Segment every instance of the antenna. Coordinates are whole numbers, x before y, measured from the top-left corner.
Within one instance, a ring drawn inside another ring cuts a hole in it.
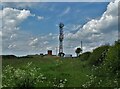
[[[56,57],[57,55],[58,47],[56,47]]]
[[[63,41],[64,37],[63,30],[64,24],[62,23],[60,23],[59,26],[60,31],[59,36],[59,56],[62,57],[64,56],[63,49]]]
[[[83,52],[82,44],[82,40],[81,42],[81,48]]]

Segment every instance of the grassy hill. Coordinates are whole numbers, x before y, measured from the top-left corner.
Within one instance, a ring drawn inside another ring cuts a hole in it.
[[[91,75],[92,77],[92,81],[88,81],[85,85],[88,87],[120,87],[119,83],[120,85],[120,43],[116,42],[115,45],[111,46],[103,46],[99,47],[94,50],[93,51],[88,59],[87,64],[89,65],[93,65],[91,66],[93,74]],[[90,85],[87,84],[89,83]]]
[[[116,45],[110,46],[107,45],[99,47],[93,50],[93,52],[87,52],[80,55],[80,57],[76,58],[62,58],[49,56],[45,56],[43,57],[38,55],[22,57],[18,58],[19,57],[9,57],[3,56],[3,87],[18,87],[18,89],[20,88],[25,89],[28,87],[32,89],[33,89],[33,87],[77,87],[84,87],[82,88],[91,87],[113,87],[115,88],[120,87],[119,83],[120,81],[120,74],[119,76],[120,70],[120,51],[120,45],[117,41],[115,44]]]

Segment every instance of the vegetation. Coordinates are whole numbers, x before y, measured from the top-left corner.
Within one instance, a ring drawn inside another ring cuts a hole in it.
[[[54,88],[63,87],[80,87],[84,88],[95,87],[104,87],[116,88],[116,89],[120,87],[120,62],[120,43],[118,42],[115,43],[115,44],[111,46],[107,45],[101,46],[93,50],[93,52],[87,52],[80,55],[79,57],[75,58],[61,58],[53,56],[41,56],[37,55],[26,57],[19,58],[17,57],[13,57],[10,59],[9,60],[6,56],[5,59],[3,56],[3,74],[2,79],[3,77],[3,83],[2,87],[12,87],[10,88],[19,87],[16,89],[23,88],[21,89],[25,89],[29,88],[34,89],[34,87],[56,87]]]
[[[107,52],[109,48],[109,46],[108,45],[104,45],[99,47],[95,49],[94,49],[88,60],[89,64],[92,65],[97,65],[101,64],[104,60]]]
[[[77,53],[77,58],[79,55],[82,51],[82,49],[81,48],[77,48],[75,51],[76,55]]]
[[[118,87],[116,88],[120,87],[120,65],[119,66],[120,62],[120,53],[119,55],[120,49],[120,44],[116,44],[114,45],[109,47],[108,52],[107,50],[105,57],[104,55],[103,61],[98,65],[100,66],[96,65],[98,66],[93,65],[92,68],[91,66],[93,74],[91,75],[90,75],[93,81],[88,81],[85,85],[88,87],[115,87],[113,88]],[[105,45],[104,47],[101,48],[104,48],[105,46],[105,50],[106,49]]]
[[[90,58],[91,52],[86,52],[80,55],[79,56],[81,61],[85,61],[88,60],[89,56]]]

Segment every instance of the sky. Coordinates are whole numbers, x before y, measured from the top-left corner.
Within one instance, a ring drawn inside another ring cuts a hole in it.
[[[42,53],[46,54],[48,49],[49,50],[53,50],[53,54],[56,54],[56,48],[58,51],[59,43],[58,37],[59,35],[59,24],[60,22],[64,23],[64,50],[65,54],[70,54],[75,55],[75,49],[80,46],[81,40],[83,43],[83,52],[90,51],[95,48],[101,45],[108,44],[108,43],[113,44],[115,40],[119,39],[118,38],[118,7],[118,1],[120,0],[114,0],[116,1],[106,2],[3,2],[0,6],[0,20],[2,24],[0,26],[0,36],[2,39],[0,44],[2,45],[2,54],[17,55],[21,55],[38,54]]]

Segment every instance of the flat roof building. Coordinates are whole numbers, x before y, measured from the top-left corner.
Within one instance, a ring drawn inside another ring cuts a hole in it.
[[[48,55],[52,55],[52,50],[48,50]]]

